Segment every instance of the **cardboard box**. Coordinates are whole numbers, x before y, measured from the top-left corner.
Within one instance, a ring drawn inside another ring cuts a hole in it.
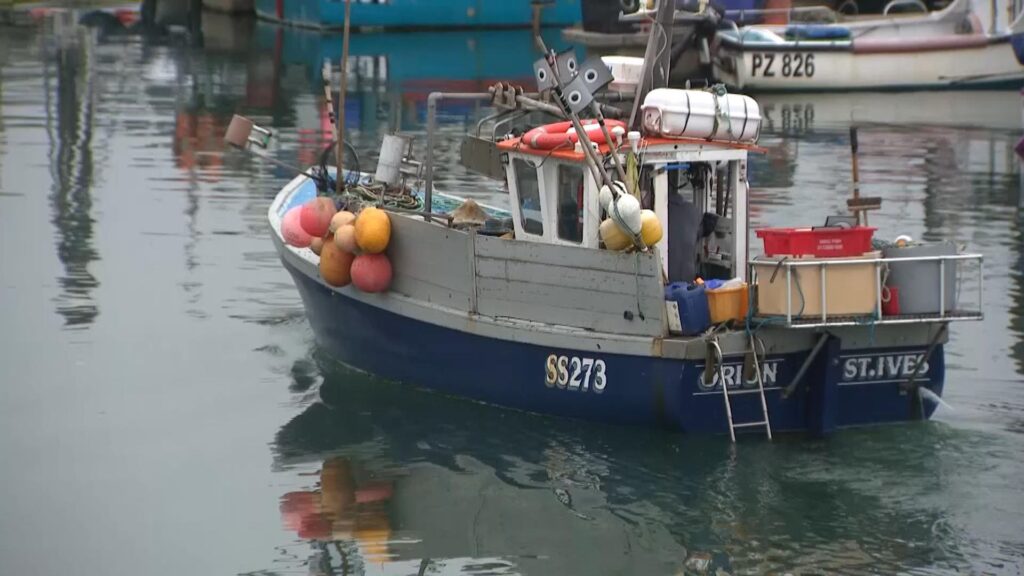
[[[825,295],[828,317],[846,316],[873,317],[877,314],[879,290],[877,269],[882,263],[861,263],[857,264],[807,265],[791,267],[791,309],[793,318],[820,318],[822,313],[822,271],[824,267]],[[777,266],[782,257],[756,257],[752,263],[757,275],[757,315],[786,316],[790,294],[787,290],[787,266]],[[880,252],[870,252],[861,256],[840,258],[789,257],[789,261],[812,262],[831,262],[879,258]]]

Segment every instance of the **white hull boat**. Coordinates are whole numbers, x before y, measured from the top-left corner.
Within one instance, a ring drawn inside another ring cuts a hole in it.
[[[713,44],[715,76],[733,89],[749,91],[778,91],[961,88],[1024,84],[1024,21],[1019,7],[964,0],[957,0],[941,11],[919,16],[891,16],[845,23],[823,24],[759,25],[720,31]]]

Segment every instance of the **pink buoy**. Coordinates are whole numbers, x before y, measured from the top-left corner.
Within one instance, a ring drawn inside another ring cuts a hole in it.
[[[370,293],[385,292],[390,285],[392,278],[392,266],[387,256],[382,253],[376,254],[362,254],[356,257],[352,264],[351,270],[352,282],[359,290]]]
[[[333,201],[326,197],[321,196],[310,200],[303,204],[301,208],[301,212],[300,223],[304,231],[311,236],[318,237],[323,237],[327,232],[330,226],[331,220],[336,213],[336,208]]]
[[[312,238],[302,227],[300,223],[301,207],[297,206],[288,210],[282,219],[281,226],[281,231],[284,241],[288,244],[295,247],[302,248],[310,246]]]

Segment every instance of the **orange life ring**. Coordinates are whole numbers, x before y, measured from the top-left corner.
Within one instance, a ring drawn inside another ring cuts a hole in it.
[[[521,142],[534,149],[551,150],[562,148],[571,148],[579,140],[571,121],[562,121],[533,128],[523,136]],[[606,143],[604,132],[599,128],[597,119],[587,119],[581,121],[591,141],[598,144]],[[626,124],[618,120],[604,120],[610,134],[615,127],[626,129]]]

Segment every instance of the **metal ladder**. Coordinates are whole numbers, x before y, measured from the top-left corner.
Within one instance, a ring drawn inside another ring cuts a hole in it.
[[[721,384],[730,437],[732,442],[736,443],[736,429],[749,427],[764,426],[768,440],[772,440],[772,432],[763,385],[763,381],[759,362],[757,356],[753,334],[750,334],[750,341],[751,350],[754,356],[754,363],[757,385],[757,389],[743,389],[730,391],[727,386],[723,371],[724,356],[716,337],[710,341],[715,351],[717,366],[718,379]],[[730,397],[749,394],[759,393],[762,410],[763,420],[739,423],[735,423],[733,419]]]

